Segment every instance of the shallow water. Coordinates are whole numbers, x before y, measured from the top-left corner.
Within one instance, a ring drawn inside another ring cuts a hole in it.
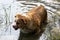
[[[10,3],[9,2],[4,4],[4,3],[2,3],[0,4],[0,14],[1,16],[0,16],[0,40],[5,40],[6,39],[6,40],[17,40],[19,35],[19,30],[16,31],[13,29],[12,24],[14,22],[14,17],[16,13],[20,13],[22,14],[25,15],[25,13],[32,9],[33,7],[41,5],[45,6],[46,9],[47,9],[47,12],[48,12],[48,25],[47,25],[46,31],[42,34],[41,38],[39,37],[39,39],[38,40],[47,40],[47,38],[49,38],[49,40],[52,40],[52,38],[50,38],[50,36],[47,36],[47,35],[50,35],[50,33],[52,33],[52,31],[55,32],[53,29],[56,28],[57,30],[59,30],[58,33],[59,33],[60,30],[59,29],[60,29],[60,2],[56,2],[55,0],[54,2],[46,2],[46,1],[41,1],[41,2],[26,2],[26,1],[20,1],[19,3],[18,1],[13,1]],[[25,39],[27,40],[26,38],[23,38],[22,40],[25,40]],[[60,35],[60,34],[57,34]],[[3,39],[3,38],[5,38]],[[59,0],[58,0],[59,1]],[[51,31],[52,30],[52,31]],[[31,39],[31,38],[30,39]]]

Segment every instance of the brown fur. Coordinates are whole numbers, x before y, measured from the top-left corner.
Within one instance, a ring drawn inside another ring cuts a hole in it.
[[[45,7],[41,5],[41,6],[33,8],[33,9],[26,14],[26,16],[21,14],[16,14],[15,18],[17,19],[15,19],[16,25],[12,27],[14,27],[14,29],[19,29],[17,28],[22,29],[20,30],[24,33],[28,33],[36,31],[35,35],[36,34],[37,34],[43,30],[41,30],[42,26],[41,28],[42,23],[46,22],[47,18],[47,12],[45,8],[43,8]]]

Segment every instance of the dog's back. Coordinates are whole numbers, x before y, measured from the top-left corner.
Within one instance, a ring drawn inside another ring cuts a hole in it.
[[[32,18],[32,16],[34,21],[35,19],[35,23],[36,21],[39,26],[41,23],[46,21],[47,19],[47,12],[45,8],[43,8],[45,7],[41,5],[39,6],[34,8],[26,14],[30,17],[28,18]]]

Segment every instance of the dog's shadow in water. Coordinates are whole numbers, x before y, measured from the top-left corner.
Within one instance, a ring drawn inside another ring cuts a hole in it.
[[[40,35],[29,34],[25,34],[21,32],[20,31],[20,35],[18,40],[38,40],[40,37]]]
[[[28,34],[22,33],[20,30],[20,35],[18,40],[39,40],[40,38],[40,37],[45,30],[44,28],[46,28],[46,25],[48,24],[46,24],[41,27],[44,27],[42,30],[44,30],[37,35],[34,35],[34,33],[30,34]]]

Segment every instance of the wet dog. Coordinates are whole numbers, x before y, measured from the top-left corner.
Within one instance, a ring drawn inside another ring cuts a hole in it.
[[[37,34],[43,31],[41,28],[43,27],[41,26],[43,22],[44,24],[47,20],[47,12],[45,8],[43,8],[45,7],[41,5],[39,6],[34,8],[28,12],[27,11],[26,15],[20,14],[16,14],[15,19],[15,25],[13,25],[13,27],[15,30],[20,29],[22,31],[20,32],[26,33],[30,33],[35,32],[35,34]]]

